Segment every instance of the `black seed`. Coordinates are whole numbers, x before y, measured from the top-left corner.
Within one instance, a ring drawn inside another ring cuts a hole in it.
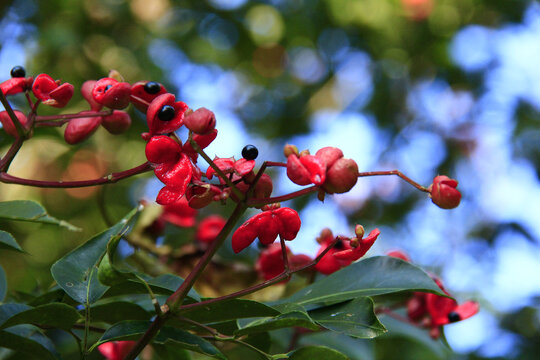
[[[11,76],[15,78],[20,77],[25,77],[26,73],[24,67],[20,66],[16,66],[12,68],[10,72]]]
[[[166,105],[162,107],[162,108],[159,112],[157,116],[158,116],[159,120],[164,121],[170,121],[174,119],[175,115],[175,111],[174,107],[169,105]]]
[[[156,94],[161,90],[161,86],[159,83],[155,82],[147,82],[144,86],[144,90],[149,94]]]
[[[106,92],[113,86],[111,85],[107,85],[104,90],[104,92]]]
[[[447,316],[450,323],[456,322],[461,320],[461,319],[460,315],[456,312],[450,312]]]
[[[246,145],[242,150],[242,157],[247,160],[253,160],[257,158],[258,156],[258,150],[255,146],[251,145]]]
[[[345,245],[342,240],[338,240],[340,241],[337,241],[333,248],[336,250],[341,250],[345,249]]]

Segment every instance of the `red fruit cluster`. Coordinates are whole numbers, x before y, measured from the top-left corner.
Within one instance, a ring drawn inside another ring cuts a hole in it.
[[[436,284],[447,297],[429,293],[415,292],[411,298],[407,301],[407,314],[409,319],[413,322],[419,325],[430,329],[430,336],[437,339],[440,335],[440,327],[447,324],[463,320],[473,316],[479,311],[479,306],[477,302],[473,301],[468,301],[462,304],[458,304],[445,289],[441,280],[435,276],[431,275]],[[395,251],[387,254],[389,256],[397,257],[405,260],[409,258],[405,253],[399,251]]]
[[[345,159],[341,150],[334,147],[325,147],[317,151],[315,155],[311,155],[306,151],[298,153],[294,147],[288,146],[284,149],[287,156],[287,175],[293,182],[299,185],[303,185],[314,184],[321,187],[328,193],[343,193],[348,191],[356,184],[358,177],[358,167],[355,161],[350,159]]]
[[[296,211],[287,207],[282,208],[272,208],[264,211],[254,216],[241,225],[234,233],[232,237],[232,247],[234,252],[237,253],[249,246],[258,237],[260,242],[265,245],[270,245],[275,241],[278,235],[285,240],[293,240],[300,229],[301,221]]]
[[[222,217],[218,215],[212,215],[207,217],[198,225],[195,236],[196,240],[202,243],[208,244],[213,242],[226,224],[226,220]]]

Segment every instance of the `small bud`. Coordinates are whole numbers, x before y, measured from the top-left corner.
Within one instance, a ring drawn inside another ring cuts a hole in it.
[[[119,82],[124,82],[124,78],[123,77],[120,73],[119,71],[113,69],[109,71],[108,77],[113,79]]]
[[[362,225],[358,225],[358,223],[355,227],[355,233],[358,239],[362,239],[365,233],[364,227]]]
[[[184,124],[188,129],[197,134],[203,135],[209,133],[214,129],[216,124],[216,120],[215,116],[213,112],[203,107],[196,110],[184,118]]]
[[[289,144],[285,144],[283,152],[286,158],[290,157],[289,156],[294,154],[294,155],[298,156],[299,152],[298,153],[298,148],[294,145]]]
[[[438,176],[434,178],[433,183],[428,189],[433,203],[441,208],[446,209],[451,209],[455,208],[459,205],[461,198],[461,193],[456,189],[458,182],[443,175],[444,176]]]

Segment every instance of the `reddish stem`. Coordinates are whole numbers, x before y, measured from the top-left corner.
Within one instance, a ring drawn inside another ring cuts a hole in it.
[[[70,120],[71,119],[89,117],[95,117],[111,115],[112,114],[112,110],[108,111],[103,111],[91,113],[87,113],[83,114],[81,112],[74,114],[62,114],[46,116],[36,116],[35,121],[37,122],[35,123],[49,122],[52,120],[63,120],[62,124]]]
[[[266,161],[267,166],[272,167],[287,167],[287,165],[286,163],[276,162]]]
[[[396,175],[398,176],[416,188],[421,191],[427,192],[431,192],[425,187],[414,181],[408,177],[398,170],[391,170],[389,171],[380,171],[362,172],[358,174],[358,177],[378,176],[391,175]]]
[[[152,170],[151,163],[146,162],[138,166],[121,172],[113,173],[97,179],[76,181],[43,181],[19,178],[6,173],[7,172],[0,172],[0,182],[11,184],[47,188],[73,188],[86,187],[113,183],[126,178]]]
[[[6,111],[10,117],[17,131],[18,137],[23,139],[26,138],[27,133],[26,131],[15,114],[12,108],[4,94],[2,90],[0,90],[0,101],[3,105]]]
[[[305,265],[293,269],[289,269],[289,271],[285,271],[276,277],[245,289],[223,296],[191,304],[183,305],[180,308],[181,311],[191,309],[193,309],[211,304],[240,297],[247,295],[267,287],[276,283],[278,283],[289,277],[293,274],[304,270],[314,266],[326,255],[328,251],[336,245],[339,239],[336,239],[326,248],[311,262]]]
[[[318,188],[315,184],[313,186],[296,191],[285,195],[274,197],[259,199],[251,199],[246,202],[251,207],[257,207],[269,204],[291,200],[310,193],[318,191]]]
[[[142,103],[146,106],[149,106],[150,104],[150,103],[139,97],[132,95],[130,95],[130,98],[134,100]]]

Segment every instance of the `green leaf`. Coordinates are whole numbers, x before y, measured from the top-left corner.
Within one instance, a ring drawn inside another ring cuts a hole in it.
[[[361,297],[354,300],[347,302],[320,308],[309,312],[310,317],[320,325],[327,329],[354,337],[361,338],[371,338],[379,336],[386,332],[385,327],[380,323],[373,310],[373,302],[371,298],[367,297]]]
[[[54,303],[31,308],[19,304],[6,304],[0,306],[0,329],[4,329],[10,327],[21,324],[32,324],[69,330],[81,316],[78,313],[74,308],[66,304],[60,303]],[[10,317],[4,320],[5,316],[11,313]]]
[[[201,323],[213,323],[242,318],[278,316],[280,312],[273,308],[262,303],[251,300],[235,299],[224,301],[223,302],[213,303],[207,305],[193,310],[187,310],[182,312],[183,316]]]
[[[288,355],[290,360],[311,360],[315,359],[334,360],[348,360],[349,358],[345,355],[337,351],[327,347],[321,346],[307,346],[291,352]]]
[[[172,345],[207,355],[215,358],[226,359],[220,351],[209,342],[200,337],[183,330],[170,327],[163,327],[156,336],[153,341],[158,344],[167,345]],[[96,344],[93,345],[90,350],[92,350],[101,344],[109,341],[128,340],[135,340],[145,333],[151,323],[147,321],[124,321],[114,325],[105,332]]]
[[[21,200],[0,202],[0,219],[9,220],[25,221],[59,225],[64,227],[72,231],[80,231],[81,229],[72,225],[65,221],[56,219],[56,218],[49,216],[43,206],[34,201]]]
[[[412,341],[421,346],[420,352],[430,353],[435,357],[441,359],[446,359],[451,355],[451,350],[445,345],[441,339],[437,340],[433,340],[429,335],[428,331],[419,327],[393,318],[385,315],[381,315],[380,319],[387,328],[389,332],[380,338],[382,340],[388,340],[392,339],[392,341],[399,337],[406,338],[409,343]]]
[[[191,354],[186,350],[173,344],[165,345],[156,344],[152,344],[152,348],[158,356],[160,360],[191,360]]]
[[[350,265],[308,286],[286,299],[281,300],[276,303],[296,303],[301,305],[312,304],[328,304],[350,300],[362,296],[372,296],[403,291],[425,291],[445,296],[429,275],[419,268],[400,259],[384,256],[378,256],[365,259]]]
[[[113,324],[125,320],[149,320],[150,314],[141,307],[133,303],[124,301],[116,301],[92,306],[90,310],[91,322],[103,322]]]
[[[21,356],[15,357],[19,359],[38,360],[55,360],[59,358],[50,339],[43,335],[38,328],[28,325],[20,325],[9,329],[0,331],[0,347],[4,347],[24,354],[24,357]]]
[[[7,293],[7,287],[8,287],[6,275],[4,270],[1,265],[0,268],[0,302],[3,302]]]
[[[0,249],[10,250],[17,251],[22,253],[26,253],[24,251],[10,233],[0,230]]]
[[[299,341],[300,345],[320,345],[329,347],[338,351],[344,354],[350,358],[350,360],[375,360],[374,347],[376,341],[354,338],[335,332],[323,331],[325,332],[317,332],[303,335]]]
[[[240,336],[254,333],[270,331],[283,328],[296,327],[304,327],[313,330],[319,329],[319,327],[309,316],[306,312],[295,311],[270,318],[266,318],[249,321],[238,321],[239,325],[239,329],[235,333],[236,336]]]
[[[95,302],[104,294],[108,287],[99,283],[97,274],[98,270],[97,266],[101,260],[106,250],[108,242],[111,238],[120,234],[128,232],[131,228],[131,222],[135,216],[142,208],[138,207],[131,212],[119,222],[107,230],[97,235],[56,262],[51,268],[51,272],[58,285],[71,297],[76,301],[84,304]]]

